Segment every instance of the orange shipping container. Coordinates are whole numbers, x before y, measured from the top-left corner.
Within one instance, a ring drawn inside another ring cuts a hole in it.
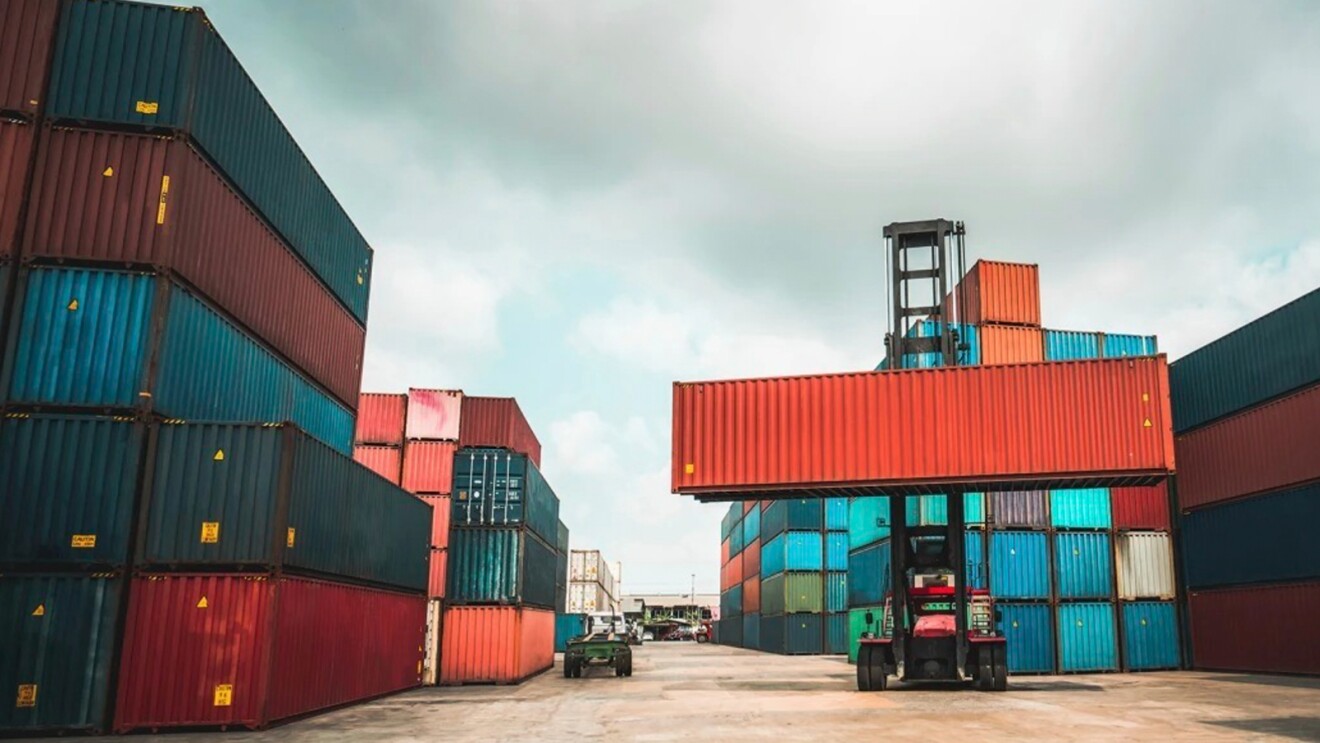
[[[421,495],[420,498],[432,506],[432,514],[431,547],[436,548],[447,548],[449,540],[451,505],[450,496]]]
[[[728,563],[730,550],[730,540],[727,538],[721,542],[720,564],[721,568]]]
[[[457,450],[457,443],[446,441],[418,441],[410,440],[405,443],[403,462],[402,488],[416,494],[447,494],[452,493],[454,456]]]
[[[964,288],[966,294],[959,298],[964,302],[961,322],[973,324],[1004,324],[1037,327],[1041,326],[1041,312],[1038,265],[979,260],[968,271],[963,280],[951,293],[951,297]],[[949,301],[946,297],[946,309]]]
[[[744,578],[759,577],[761,570],[761,546],[759,538],[748,543],[741,554],[742,560],[742,572]]]
[[[1011,326],[986,325],[980,328],[981,363],[985,365],[1044,362],[1044,337],[1042,329]]]
[[[761,584],[760,575],[747,579],[743,584],[742,601],[742,610],[744,614],[756,613],[760,611],[760,592]]]
[[[672,483],[674,492],[715,499],[735,499],[749,491],[770,491],[780,498],[846,492],[851,488],[896,492],[972,485],[1008,489],[1042,489],[1157,484],[1175,469],[1166,357],[1159,356],[995,366],[962,367],[674,384]]]
[[[354,460],[370,469],[397,486],[400,480],[401,449],[395,446],[357,445],[354,448]]]
[[[456,685],[470,683],[518,683],[552,667],[554,663],[554,611],[519,607],[462,606],[446,608],[443,626],[440,685]]]
[[[444,599],[447,577],[447,549],[432,549],[429,567],[428,597],[434,599]]]
[[[358,407],[356,423],[355,442],[369,444],[402,445],[407,397],[401,394],[377,393],[360,393],[358,400]]]

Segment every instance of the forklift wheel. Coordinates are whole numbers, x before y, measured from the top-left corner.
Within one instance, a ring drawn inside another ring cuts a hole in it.
[[[858,690],[863,692],[882,691],[886,690],[889,670],[884,663],[883,651],[873,647],[863,645],[859,650],[857,669],[857,678]]]
[[[1006,648],[1000,647],[995,650],[992,672],[991,690],[999,692],[1006,691],[1007,685]]]
[[[861,692],[868,692],[873,691],[871,683],[870,672],[870,663],[871,647],[863,645],[859,649],[856,665],[857,689]]]

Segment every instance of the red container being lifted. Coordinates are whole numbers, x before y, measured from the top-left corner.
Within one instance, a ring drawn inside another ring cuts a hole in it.
[[[403,445],[407,396],[402,394],[376,393],[361,393],[358,398],[358,405],[355,434],[355,443],[397,446]]]
[[[30,169],[34,142],[34,126],[22,121],[0,118],[0,263],[13,258],[17,251],[20,213],[26,191],[27,176]]]
[[[1083,488],[1158,484],[1175,468],[1165,356],[915,370],[674,384],[672,474],[673,491],[713,500],[737,500],[750,491],[769,491],[779,498],[856,493],[948,492],[947,488],[1001,489]]]
[[[1316,641],[1317,619],[1320,615],[1320,581],[1262,586],[1249,586],[1190,592],[1188,599],[1193,667],[1200,670],[1244,671],[1270,673],[1320,674],[1320,641]]]
[[[541,444],[514,398],[477,397],[468,396],[463,399],[461,424],[459,438],[460,448],[479,447],[505,448],[527,455],[539,469],[541,461]]]
[[[0,112],[15,112],[31,117],[38,112],[43,101],[53,50],[53,37],[60,6],[60,0],[2,0],[0,4]]]
[[[1178,457],[1183,464],[1177,483],[1177,496],[1180,509],[1193,509],[1240,497],[1281,489],[1320,479],[1320,459],[1315,442],[1320,441],[1320,386],[1314,386],[1178,436],[1175,442]]]
[[[1148,530],[1167,531],[1171,529],[1170,508],[1167,482],[1155,486],[1145,487],[1121,487],[1111,489],[1112,526],[1118,530]]]
[[[420,441],[410,440],[405,443],[404,451],[402,485],[404,489],[416,494],[450,494],[453,488],[453,478],[454,456],[457,450],[457,443],[452,441]]]
[[[1034,264],[1022,264],[983,260],[978,260],[951,293],[950,297],[957,296],[961,286],[965,292],[963,296],[963,317],[957,318],[960,322],[978,325],[987,324],[1000,324],[1039,327],[1041,323],[1041,310],[1038,266]],[[946,297],[946,309],[949,301]]]
[[[426,598],[421,596],[292,577],[274,579],[257,575],[210,574],[206,575],[142,575],[133,580],[120,668],[115,730],[121,732],[182,727],[240,726],[261,729],[271,722],[419,686],[426,617]]]
[[[411,388],[408,393],[408,413],[406,427],[406,438],[414,440],[428,440],[455,441],[459,439],[464,397],[462,391]]]
[[[354,448],[354,460],[370,469],[397,486],[400,482],[401,464],[401,448],[392,446],[357,445]]]

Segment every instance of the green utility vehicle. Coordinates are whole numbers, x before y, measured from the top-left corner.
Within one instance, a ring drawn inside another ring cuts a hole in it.
[[[616,677],[632,676],[632,652],[627,634],[610,631],[601,631],[591,633],[568,641],[564,659],[564,678],[580,678],[586,668],[593,665],[613,667]]]

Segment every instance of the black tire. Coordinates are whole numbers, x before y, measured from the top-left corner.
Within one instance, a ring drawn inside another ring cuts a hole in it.
[[[573,678],[581,678],[583,674],[584,670],[583,666],[580,662],[575,664],[573,671]]]
[[[870,671],[870,660],[872,648],[867,645],[861,645],[859,649],[856,668],[857,682],[857,688],[859,692],[869,692],[873,691]]]
[[[1001,646],[995,650],[992,672],[992,690],[998,692],[1002,692],[1007,690],[1007,682],[1006,647]]]
[[[563,663],[563,674],[564,678],[572,678],[571,664],[566,657]]]
[[[874,691],[884,692],[887,688],[889,672],[887,667],[880,665],[876,668],[873,668],[871,673],[872,679],[872,684]]]

